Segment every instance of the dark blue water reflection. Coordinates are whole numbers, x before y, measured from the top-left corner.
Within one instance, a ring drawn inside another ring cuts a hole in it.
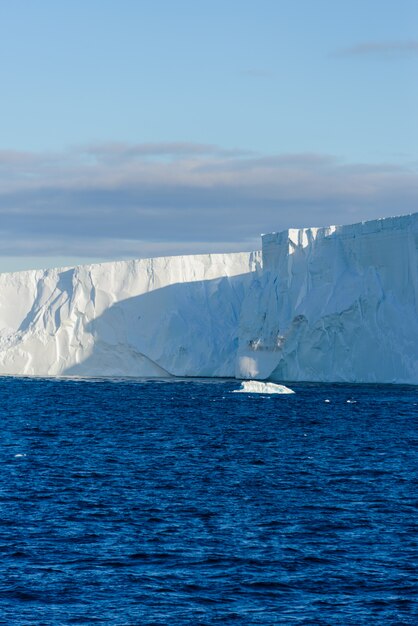
[[[194,381],[172,382],[0,379],[1,417],[1,539],[0,624],[175,624],[368,624],[418,624],[418,454],[418,388],[295,384],[296,396],[251,396],[229,393],[239,385],[230,381]]]

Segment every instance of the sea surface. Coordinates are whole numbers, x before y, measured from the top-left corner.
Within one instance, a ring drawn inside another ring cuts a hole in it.
[[[138,625],[274,624],[297,625],[418,625],[418,387],[293,384],[296,395],[252,395],[231,393],[239,384],[230,380],[147,381],[139,380],[63,380],[0,378],[1,445],[0,452],[0,625],[93,624]]]

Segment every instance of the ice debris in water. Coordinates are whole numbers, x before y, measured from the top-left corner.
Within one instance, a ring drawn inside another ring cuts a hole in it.
[[[265,383],[265,382],[249,380],[250,381],[243,381],[241,384],[241,388],[233,391],[236,393],[249,393],[272,394],[294,394],[295,392],[286,386],[269,382]]]

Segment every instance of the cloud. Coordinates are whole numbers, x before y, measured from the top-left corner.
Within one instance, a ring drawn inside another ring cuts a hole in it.
[[[364,42],[350,47],[344,48],[336,52],[333,56],[346,57],[362,57],[366,56],[384,59],[392,59],[418,56],[418,40],[410,40],[408,41],[393,41],[371,42]]]
[[[157,144],[114,144],[85,145],[62,153],[32,153],[0,151],[0,249],[3,256],[57,256],[119,258],[216,251],[249,250],[259,246],[259,233],[279,230],[292,226],[317,226],[335,223],[346,223],[418,210],[418,172],[416,167],[387,164],[373,165],[346,163],[330,155],[312,153],[264,155],[212,146],[183,143]]]
[[[112,142],[108,143],[91,144],[77,148],[80,154],[98,161],[123,161],[135,159],[149,159],[180,158],[202,156],[241,156],[248,155],[249,151],[223,149],[215,145],[183,142],[150,143],[129,145],[124,143]]]

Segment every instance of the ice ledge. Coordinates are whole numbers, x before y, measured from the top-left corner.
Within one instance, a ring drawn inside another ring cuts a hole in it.
[[[382,218],[345,225],[333,225],[325,227],[315,227],[293,228],[282,231],[265,234],[261,236],[263,261],[264,268],[269,269],[276,264],[279,256],[278,249],[283,253],[289,255],[299,248],[306,248],[320,242],[329,241],[335,239],[342,241],[359,237],[364,238],[391,233],[398,231],[418,233],[418,213],[406,215]]]

